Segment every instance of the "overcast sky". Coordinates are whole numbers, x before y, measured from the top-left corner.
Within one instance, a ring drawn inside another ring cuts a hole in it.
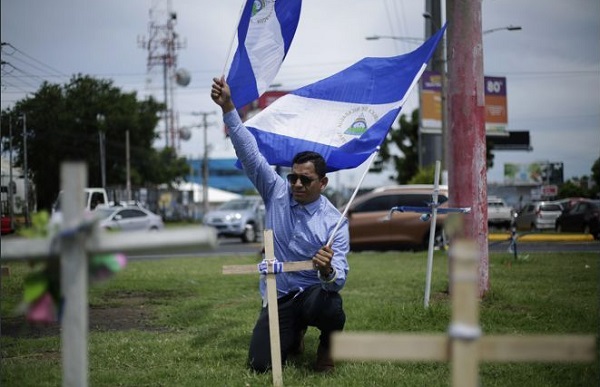
[[[533,151],[496,152],[495,165],[488,173],[488,182],[502,182],[504,162],[527,163],[541,161],[564,162],[565,177],[589,175],[592,163],[600,156],[600,2],[596,0],[484,0],[482,4],[483,30],[513,25],[522,27],[521,31],[500,31],[483,36],[485,75],[507,77],[508,130],[530,130]],[[1,5],[1,38],[3,43],[2,60],[10,64],[2,66],[2,109],[11,106],[27,93],[35,92],[42,80],[63,84],[77,72],[111,80],[125,91],[137,91],[139,98],[152,94],[163,101],[162,68],[156,67],[147,72],[147,52],[137,43],[144,37],[147,41],[151,18],[164,25],[167,0],[106,0],[98,1],[62,0],[2,0]],[[366,41],[365,36],[382,35],[424,38],[424,0],[304,0],[300,21],[292,47],[275,81],[281,90],[292,90],[333,74],[366,56],[390,56],[408,52],[416,47],[413,43],[392,40]],[[192,112],[209,112],[217,110],[208,95],[212,77],[220,75],[229,64],[228,51],[234,36],[242,0],[171,0],[170,7],[178,15],[175,29],[185,46],[178,51],[178,67],[187,69],[192,75],[191,83],[185,88],[176,87],[175,96],[180,125],[198,125],[201,119]],[[220,114],[208,118],[214,124],[208,129],[211,157],[234,156],[229,141],[224,139]],[[191,140],[181,145],[180,154],[196,158],[203,156],[202,130],[194,128]],[[332,177],[332,184],[349,184],[349,177],[359,179],[362,168]],[[408,114],[419,105],[416,89],[402,112]],[[364,186],[378,185],[382,177],[368,176]]]

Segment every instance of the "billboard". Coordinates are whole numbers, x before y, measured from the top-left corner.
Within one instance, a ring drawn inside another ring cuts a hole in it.
[[[563,184],[563,162],[553,162],[543,161],[545,162],[525,163],[504,163],[504,183],[510,185],[548,185]]]
[[[487,135],[497,135],[504,136],[508,134],[507,129],[508,125],[507,102],[506,81],[506,77],[494,77],[484,76],[485,105],[485,126]],[[421,78],[420,104],[421,108],[421,130],[432,133],[441,133],[442,109],[442,79],[440,73],[429,71],[425,71]]]

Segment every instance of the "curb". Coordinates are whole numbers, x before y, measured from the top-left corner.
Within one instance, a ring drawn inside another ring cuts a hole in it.
[[[591,242],[595,240],[591,234],[546,234],[540,233],[538,234],[527,234],[521,235],[517,234],[517,240],[521,242]],[[511,233],[501,234],[496,233],[494,234],[488,234],[488,241],[508,241],[511,237]]]

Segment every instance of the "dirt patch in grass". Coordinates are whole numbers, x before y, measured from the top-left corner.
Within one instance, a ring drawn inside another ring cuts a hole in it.
[[[153,312],[147,305],[152,296],[151,294],[139,294],[128,292],[111,294],[111,303],[107,305],[91,305],[88,310],[89,316],[89,331],[124,331],[128,330],[167,331],[166,327],[158,327],[152,324]],[[16,316],[14,317],[2,317],[1,324],[1,335],[16,338],[33,338],[60,335],[61,323],[41,324],[32,324],[26,321],[25,316]]]

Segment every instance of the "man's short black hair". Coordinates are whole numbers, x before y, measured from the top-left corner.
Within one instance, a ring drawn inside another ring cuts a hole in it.
[[[325,160],[319,153],[311,151],[304,151],[299,153],[293,158],[292,163],[295,164],[302,164],[308,162],[312,162],[315,168],[317,175],[321,178],[325,177],[327,168],[327,165]]]

